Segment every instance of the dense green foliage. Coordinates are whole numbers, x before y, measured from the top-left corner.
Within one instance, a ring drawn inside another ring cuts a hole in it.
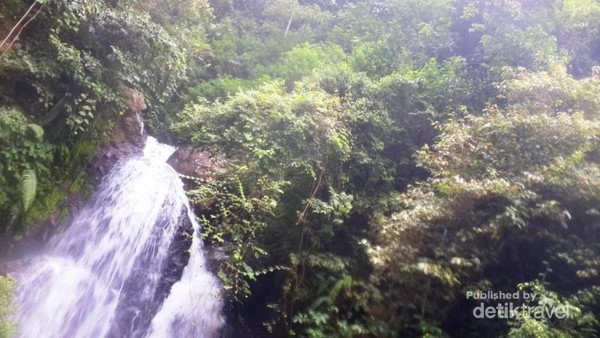
[[[14,286],[14,281],[9,278],[4,276],[0,276],[0,338],[7,338],[11,336],[14,331],[14,325],[8,318],[11,313],[13,308],[12,298],[12,293]]]
[[[494,336],[527,337],[597,337],[600,331],[600,97],[600,3],[594,0],[492,1],[470,0],[362,0],[347,1],[291,0],[165,1],[51,0],[35,3],[17,43],[0,46],[0,221],[9,232],[22,232],[57,209],[68,190],[77,190],[96,146],[105,140],[125,107],[123,88],[134,88],[144,95],[148,108],[143,114],[151,134],[171,142],[206,150],[225,161],[227,170],[208,181],[188,178],[190,201],[199,209],[204,238],[217,255],[215,267],[228,301],[227,312],[237,331],[260,336],[343,337],[471,337]],[[465,293],[476,290],[527,290],[540,296],[524,307],[569,308],[572,316],[562,321],[525,317],[489,320],[475,319]],[[0,32],[6,35],[32,2],[0,0]]]
[[[79,180],[95,150],[95,145],[101,142],[109,132],[116,116],[124,111],[125,101],[122,92],[125,87],[136,88],[144,93],[149,110],[149,124],[159,125],[159,116],[165,115],[159,110],[166,105],[185,76],[186,62],[183,52],[165,29],[152,21],[148,14],[97,1],[48,1],[33,4],[29,25],[15,26],[21,34],[18,38],[27,42],[15,43],[11,49],[6,47],[18,37],[13,34],[4,46],[0,67],[1,137],[2,147],[0,177],[3,187],[0,193],[0,222],[13,225],[17,216],[26,221],[23,215],[33,202],[32,212],[48,209],[32,219],[45,218],[65,197],[60,197],[81,184]],[[2,2],[7,23],[15,24],[29,6],[25,3]],[[26,177],[37,178],[38,196],[34,203],[31,197],[35,190],[23,190]]]

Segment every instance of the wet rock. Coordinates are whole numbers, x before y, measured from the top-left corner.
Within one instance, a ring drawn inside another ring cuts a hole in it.
[[[183,175],[190,176],[206,180],[212,180],[218,174],[222,174],[225,170],[226,161],[215,156],[209,152],[192,148],[193,147],[185,147],[177,150],[171,155],[167,162],[170,165],[179,173]]]
[[[108,337],[145,337],[151,321],[170,292],[172,286],[181,279],[183,271],[189,260],[193,234],[193,227],[186,208],[181,210],[178,222],[178,229],[175,233],[173,240],[169,246],[167,259],[161,265],[158,277],[148,270],[151,263],[149,254],[160,249],[156,247],[145,252],[149,255],[141,255],[134,264],[133,271],[122,287],[119,304],[116,310],[115,319]],[[154,293],[150,297],[140,292],[145,286],[153,283],[153,278],[158,278],[158,285]],[[156,231],[152,236],[160,236],[164,235],[162,228],[167,225],[160,221],[155,225]],[[150,239],[149,243],[159,243],[154,239]]]
[[[68,223],[71,216],[79,213],[86,199],[80,194],[71,192],[68,185],[61,186],[62,193],[67,197],[58,205],[56,211],[52,212],[46,220],[33,226],[28,227],[25,231],[21,246],[27,247],[31,247],[45,243],[58,231]]]
[[[120,160],[134,156],[141,156],[144,149],[131,144],[116,145],[111,143],[100,146],[90,166],[90,172],[95,182],[99,182],[102,177],[108,174],[115,164],[119,162]]]
[[[109,141],[99,147],[95,156],[90,165],[90,172],[92,177],[97,181],[108,173],[116,163],[123,159],[135,156],[141,156],[147,137],[140,114],[146,107],[142,94],[134,89],[127,88],[122,92],[128,101],[128,108],[121,117],[116,121]]]

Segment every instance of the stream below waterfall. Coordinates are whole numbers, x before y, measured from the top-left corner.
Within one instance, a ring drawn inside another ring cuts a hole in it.
[[[51,239],[44,257],[39,257],[36,263],[23,272],[16,290],[18,337],[29,338],[51,337],[55,338],[142,337],[215,337],[224,323],[218,280],[207,270],[199,226],[191,211],[178,174],[165,162],[175,149],[148,137],[143,156],[121,160],[103,181],[98,191],[73,220],[67,230]]]

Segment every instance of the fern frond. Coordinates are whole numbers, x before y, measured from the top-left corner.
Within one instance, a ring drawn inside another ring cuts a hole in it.
[[[38,141],[42,141],[44,136],[44,129],[40,126],[36,124],[30,123],[32,124],[28,124],[27,127],[28,131],[33,138]]]
[[[35,171],[30,169],[23,170],[21,177],[20,186],[22,203],[23,211],[25,212],[30,208],[34,201],[37,189],[37,177]]]
[[[336,282],[330,291],[329,296],[329,300],[333,303],[342,289],[349,289],[352,287],[353,281],[352,277],[348,275],[346,275],[341,279]]]

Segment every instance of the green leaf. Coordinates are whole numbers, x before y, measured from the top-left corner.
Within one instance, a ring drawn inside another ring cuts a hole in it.
[[[28,169],[23,171],[20,183],[23,211],[27,211],[31,206],[35,198],[37,187],[37,177],[35,171],[31,170],[32,169]]]
[[[33,136],[34,139],[38,141],[42,141],[43,140],[44,132],[43,128],[41,126],[32,123],[27,125],[27,130],[29,135]]]

